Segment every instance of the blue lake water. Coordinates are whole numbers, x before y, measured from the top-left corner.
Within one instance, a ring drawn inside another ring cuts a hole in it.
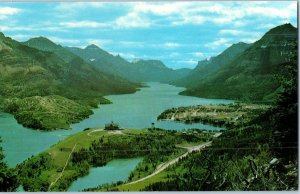
[[[113,160],[102,167],[92,168],[90,170],[89,175],[88,175],[84,177],[80,178],[74,182],[73,183],[68,190],[69,191],[74,191],[72,192],[81,191],[84,189],[96,187],[103,184],[116,182],[119,181],[126,181],[128,178],[130,174],[138,164],[138,163],[142,161],[142,158],[135,158],[131,159],[117,159]]]
[[[12,115],[0,112],[0,135],[3,141],[2,145],[5,155],[5,160],[8,162],[9,166],[14,166],[31,156],[39,153],[45,150],[54,144],[67,137],[68,135],[76,133],[88,127],[104,127],[105,124],[113,121],[119,123],[120,127],[125,128],[132,128],[137,129],[150,127],[151,123],[154,122],[156,127],[179,130],[190,128],[196,128],[218,130],[219,128],[207,125],[199,124],[187,124],[169,121],[156,121],[157,116],[166,109],[174,107],[194,105],[219,104],[225,104],[232,103],[232,100],[216,99],[209,99],[185,96],[178,95],[178,93],[184,90],[184,88],[172,86],[167,84],[155,83],[147,83],[148,87],[143,88],[139,91],[133,94],[115,95],[107,96],[107,98],[113,102],[113,104],[105,105],[100,105],[99,108],[93,110],[94,114],[79,123],[71,125],[72,130],[59,130],[46,132],[25,128],[16,121]]]

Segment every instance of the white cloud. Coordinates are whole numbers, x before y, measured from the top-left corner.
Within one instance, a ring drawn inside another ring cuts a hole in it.
[[[17,14],[21,11],[21,9],[10,7],[0,7],[0,19],[5,19],[9,16],[11,16]]]
[[[159,16],[164,16],[165,19],[169,19],[171,24],[175,25],[192,24],[201,24],[205,22],[212,22],[218,25],[224,25],[231,24],[235,26],[241,26],[245,25],[245,17],[261,17],[261,16],[269,18],[289,18],[296,17],[297,7],[297,2],[292,2],[288,5],[285,3],[281,4],[276,2],[272,3],[264,2],[218,2],[177,2],[170,4],[169,2],[165,3],[137,3],[132,9],[132,14],[140,15],[143,14],[151,14]],[[173,16],[171,17],[165,17],[167,16]]]
[[[171,58],[176,57],[180,56],[180,53],[176,52],[173,52],[169,54],[169,57],[173,57]]]
[[[231,45],[229,42],[231,41],[231,39],[225,38],[219,38],[219,39],[214,41],[210,43],[205,44],[204,46],[209,48],[214,49],[218,48],[223,45],[225,45],[227,47]]]
[[[182,63],[191,65],[195,65],[199,62],[197,60],[190,59],[186,60],[180,60],[175,62]]]
[[[70,44],[74,45],[75,44],[79,44],[81,41],[77,39],[68,39],[52,36],[47,37],[52,41],[59,44]]]
[[[163,47],[172,48],[176,48],[182,46],[180,44],[172,42],[167,42],[160,45]]]
[[[112,43],[113,41],[109,39],[88,39],[86,40],[87,44],[94,44],[99,46],[100,47],[104,47]]]
[[[54,42],[58,44],[63,44],[63,45],[67,44],[71,44],[73,45],[81,43],[81,41],[77,39],[69,39],[63,38],[52,36],[47,36],[47,38]],[[13,35],[7,35],[10,37],[16,40],[21,41],[25,41],[31,38],[41,36],[41,34],[37,35],[31,34],[15,34]]]
[[[222,29],[224,30],[220,30],[219,34],[226,34],[235,35],[239,35],[244,33],[244,31],[231,29]]]
[[[297,9],[297,2],[292,2],[288,4],[287,2],[255,2],[251,1],[249,2],[171,2],[139,2],[120,4],[125,7],[126,7],[127,13],[112,20],[107,23],[101,23],[90,21],[83,21],[78,24],[71,22],[66,26],[75,27],[104,27],[127,28],[145,28],[157,25],[185,25],[187,24],[200,25],[204,23],[212,23],[218,25],[230,25],[235,27],[239,27],[247,25],[247,18],[258,18],[263,17],[272,19],[276,18],[289,20],[296,17]],[[68,12],[68,10],[78,12],[78,9],[88,8],[92,7],[99,8],[113,4],[104,2],[100,3],[96,2],[90,3],[85,3],[79,2],[77,3],[62,3],[56,8],[59,10]]]
[[[246,8],[245,10],[247,15],[256,15],[265,17],[278,18],[287,19],[285,18],[290,18],[296,14],[297,10],[297,3],[295,0],[293,3],[292,1],[289,5],[284,7],[280,6],[276,7],[260,6],[251,6]]]
[[[60,27],[50,26],[54,24],[44,25],[37,25],[39,24],[32,26],[21,26],[3,25],[0,26],[0,31],[8,32],[25,31],[45,31],[50,32],[48,31],[57,32],[66,32],[66,29],[64,29]]]
[[[59,25],[67,28],[91,28],[108,27],[112,25],[108,23],[104,23],[93,21],[89,21],[85,20],[87,21],[74,21],[64,22],[60,22]]]
[[[8,32],[9,31],[33,31],[35,30],[31,27],[19,26],[7,26],[4,25],[0,26],[0,31]]]
[[[145,46],[145,42],[131,41],[120,41],[117,43],[124,47],[128,47],[139,48],[144,48]]]
[[[133,9],[136,11],[146,13],[151,13],[156,15],[160,15],[165,16],[163,15],[168,15],[176,13],[178,13],[178,10],[182,7],[181,3],[173,3],[168,5],[170,6],[166,6],[166,4],[154,4],[142,2],[143,3],[137,3],[134,7]]]
[[[239,41],[243,42],[248,43],[253,43],[259,39],[257,38],[243,38]]]
[[[175,20],[171,22],[172,25],[176,25],[191,24],[197,25],[202,24],[208,19],[200,15],[196,15],[182,14],[182,16]]]
[[[192,52],[191,54],[196,57],[202,57],[206,55],[202,52]]]
[[[276,27],[276,24],[272,23],[266,23],[262,24],[257,25],[257,27],[255,28],[260,29],[270,29]]]
[[[20,41],[24,41],[34,37],[38,37],[36,35],[24,34],[16,34],[12,35],[7,35],[13,39]]]
[[[122,16],[120,17],[115,20],[115,22],[114,22],[117,28],[124,28],[141,27],[148,27],[152,24],[151,23],[150,19],[149,19],[138,14],[138,13],[131,12],[124,16]]]
[[[63,10],[63,11],[72,9],[87,8],[93,7],[95,8],[104,7],[106,3],[102,2],[63,2],[59,4],[56,8],[58,10]]]
[[[109,52],[112,54],[116,56],[119,55],[123,58],[128,59],[126,60],[130,60],[138,58],[137,56],[131,53],[117,52]]]

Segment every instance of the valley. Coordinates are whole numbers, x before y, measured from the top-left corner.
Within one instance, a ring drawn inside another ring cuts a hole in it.
[[[299,30],[290,24],[284,24],[271,29],[256,42],[249,44],[241,42],[230,46],[215,57],[197,62],[198,66],[193,69],[184,68],[178,69],[169,68],[161,60],[147,59],[139,59],[128,61],[117,54],[112,54],[93,44],[83,47],[69,47],[60,45],[45,37],[39,37],[19,42],[0,33],[0,135],[2,139],[0,151],[0,191],[15,191],[19,185],[27,192],[90,191],[225,191],[298,190],[298,133],[297,129],[298,103],[297,95],[298,87],[297,34]],[[109,129],[105,126],[114,123],[118,129]],[[180,47],[180,45],[167,43],[167,47]],[[110,174],[107,179],[101,176],[106,173]]]

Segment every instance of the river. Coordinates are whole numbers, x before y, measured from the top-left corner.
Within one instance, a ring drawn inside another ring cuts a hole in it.
[[[72,130],[59,130],[46,132],[44,131],[34,130],[26,128],[19,124],[17,122],[12,115],[6,113],[0,112],[0,135],[2,139],[2,146],[4,150],[5,158],[9,166],[13,167],[17,164],[23,161],[29,157],[37,154],[45,150],[54,144],[62,140],[68,136],[89,127],[104,127],[105,124],[113,121],[119,124],[121,128],[130,128],[137,129],[150,127],[152,122],[155,123],[155,127],[179,130],[189,128],[201,128],[214,130],[218,130],[221,128],[200,124],[187,124],[169,121],[156,121],[157,116],[166,109],[174,107],[194,105],[217,104],[227,104],[233,102],[232,100],[216,99],[208,99],[179,95],[177,94],[185,89],[181,87],[176,87],[171,85],[151,82],[152,83],[147,83],[148,87],[145,87],[133,94],[115,95],[105,96],[114,103],[113,104],[105,105],[101,105],[92,111],[95,113],[88,118],[78,123],[71,125]]]

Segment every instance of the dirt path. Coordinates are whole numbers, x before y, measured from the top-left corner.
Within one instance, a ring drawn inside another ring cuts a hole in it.
[[[124,185],[129,185],[137,183],[143,181],[152,177],[156,175],[177,162],[181,159],[185,157],[189,154],[194,151],[197,151],[202,149],[206,147],[211,145],[212,141],[208,142],[195,146],[186,147],[182,146],[176,146],[179,147],[184,148],[188,150],[187,152],[180,156],[176,158],[166,162],[161,165],[159,165],[157,169],[151,174],[147,176],[132,182],[126,184]]]
[[[49,191],[53,185],[55,185],[58,180],[62,177],[66,167],[67,167],[67,166],[72,154],[74,151],[77,145],[77,143],[73,146],[72,150],[69,155],[66,162],[64,167],[63,168],[63,169],[60,174],[55,180],[55,181],[52,182],[49,187],[48,190]]]
[[[103,131],[103,129],[97,129],[92,131],[86,134],[89,136],[93,136],[91,134],[95,132]]]
[[[175,116],[178,110],[178,108],[171,117],[170,120],[175,120]]]
[[[110,130],[112,131],[107,131],[108,134],[119,135],[134,136],[136,135],[130,135],[132,134],[125,133],[121,130]],[[102,131],[104,131],[104,129],[96,129],[88,133],[87,134],[87,135],[92,137],[93,136],[92,133]]]

